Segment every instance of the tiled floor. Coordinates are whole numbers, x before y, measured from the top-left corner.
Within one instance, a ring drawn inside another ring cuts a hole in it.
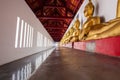
[[[115,58],[107,56],[96,54],[86,52],[78,50],[66,48],[57,48],[47,59],[38,69],[31,77],[29,80],[120,80],[120,58]]]

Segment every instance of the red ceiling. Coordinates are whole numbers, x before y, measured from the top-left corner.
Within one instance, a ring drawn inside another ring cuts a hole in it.
[[[34,13],[41,22],[45,28],[51,36],[55,42],[56,42],[60,41],[63,36],[65,32],[69,26],[76,13],[83,2],[85,0],[25,0]]]

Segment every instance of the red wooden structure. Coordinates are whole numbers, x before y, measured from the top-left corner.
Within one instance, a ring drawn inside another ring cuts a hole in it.
[[[67,29],[75,15],[79,8],[83,2],[83,0],[25,0],[36,16],[42,23],[45,28],[51,36],[53,39],[53,40],[57,42],[60,41]]]

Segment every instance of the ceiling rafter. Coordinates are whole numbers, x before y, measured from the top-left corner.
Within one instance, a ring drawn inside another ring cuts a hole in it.
[[[43,5],[43,9],[45,7],[50,8],[65,8],[65,6],[60,6],[50,5],[46,5],[44,6]]]
[[[73,19],[73,17],[62,17],[64,16],[59,17],[49,16],[42,16],[37,18],[42,19],[55,19],[59,20],[64,19]]]
[[[50,34],[54,41],[60,41],[65,32],[69,26],[76,13],[84,0],[25,0],[30,7],[33,12],[35,13],[36,17],[40,20],[44,27],[48,32]]]
[[[62,36],[58,36],[56,37],[61,37],[65,34],[61,33],[55,33],[57,34],[56,35],[60,35]],[[54,34],[55,36],[55,34],[51,33],[49,34],[55,37]]]
[[[58,27],[54,26],[56,27],[50,26],[44,26],[45,28],[50,29],[64,29],[62,28],[67,29],[67,27],[63,27],[59,26],[60,27],[56,26]]]
[[[65,34],[60,32],[59,33],[57,32],[51,32],[49,33],[54,35],[59,34],[63,34],[61,35]]]

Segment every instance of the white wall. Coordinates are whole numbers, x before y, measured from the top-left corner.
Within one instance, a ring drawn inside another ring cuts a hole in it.
[[[95,7],[94,16],[98,16],[103,18],[105,20],[103,21],[108,21],[115,18],[116,16],[117,4],[117,0],[92,0],[93,3]],[[89,0],[84,0],[84,1],[80,8],[79,9],[79,10],[76,15],[69,27],[68,29],[73,25],[76,19],[76,16],[79,15],[79,19],[81,23],[81,26],[86,20],[86,18],[84,16],[84,11],[83,13],[85,5],[87,4]]]
[[[97,15],[101,17],[104,17],[106,22],[107,21],[108,21],[115,18],[116,16],[117,4],[117,0],[97,0],[98,6],[97,4],[98,8],[98,12],[96,11],[94,11],[98,13]]]
[[[42,25],[33,13],[26,3],[25,0],[0,0],[0,65],[10,62],[14,60],[19,59],[23,57],[27,56],[40,51],[46,48],[43,48],[37,47],[37,33],[38,31],[48,38],[49,40],[53,42],[53,40],[47,32],[43,27]],[[21,21],[22,19],[26,22],[31,26],[34,28],[33,46],[28,48],[27,47],[25,48],[15,48],[15,39],[16,31],[17,17],[20,17]]]

